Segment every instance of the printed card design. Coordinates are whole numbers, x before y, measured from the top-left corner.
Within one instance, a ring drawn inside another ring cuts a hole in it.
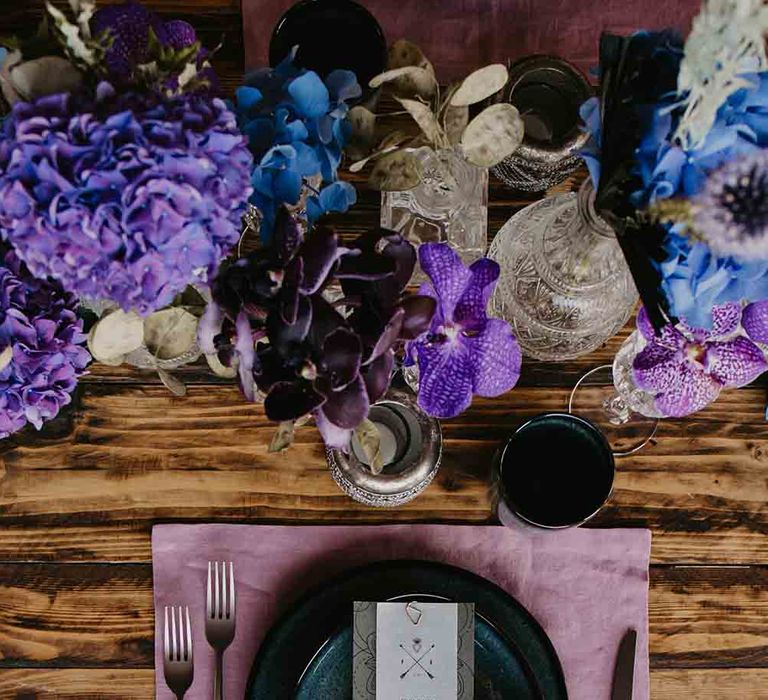
[[[409,603],[355,603],[354,625],[353,700],[472,700],[474,692],[474,606],[470,604],[432,603],[413,602]]]

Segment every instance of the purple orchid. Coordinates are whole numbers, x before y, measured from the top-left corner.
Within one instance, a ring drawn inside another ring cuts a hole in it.
[[[419,263],[432,282],[423,284],[418,294],[436,298],[437,308],[428,331],[407,345],[407,364],[419,363],[419,388],[418,401],[423,410],[434,417],[449,418],[458,415],[470,405],[473,394],[488,397],[495,397],[513,388],[520,375],[522,358],[520,349],[508,323],[502,320],[488,317],[486,309],[500,272],[498,263],[484,257],[467,268],[453,249],[442,243],[426,243],[419,247]]]
[[[656,336],[644,307],[638,314],[637,327],[647,344],[634,360],[633,375],[635,382],[640,389],[654,395],[657,409],[666,417],[684,417],[702,409],[718,397],[722,389],[742,387],[752,382],[768,368],[768,362],[762,350],[741,332],[742,308],[737,302],[713,306],[712,314],[712,329],[693,328],[682,321],[676,326],[667,326]]]
[[[743,312],[742,323],[744,329],[749,337],[754,341],[763,345],[768,345],[768,300],[763,300],[747,305]]]

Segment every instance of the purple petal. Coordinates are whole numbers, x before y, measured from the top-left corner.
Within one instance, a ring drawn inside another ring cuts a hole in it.
[[[241,388],[245,396],[248,401],[254,401],[255,397],[253,369],[256,357],[252,331],[249,319],[246,313],[241,311],[238,315],[236,321],[236,340],[235,347],[239,360],[238,371]]]
[[[365,384],[362,377],[358,376],[355,380],[339,391],[332,391],[326,395],[326,401],[322,408],[327,419],[339,428],[348,429],[354,429],[367,417],[369,409],[369,402]]]
[[[366,363],[370,363],[384,353],[390,350],[400,337],[406,310],[399,308],[395,312],[386,325],[379,337]]]
[[[278,255],[281,261],[285,262],[291,258],[297,251],[303,240],[303,233],[301,227],[298,222],[285,207],[281,207],[278,211],[275,223],[272,243],[271,247]]]
[[[270,420],[278,422],[297,419],[313,411],[324,404],[325,398],[315,390],[309,382],[299,381],[295,382],[279,382],[274,385],[266,397],[264,404],[265,413]]]
[[[641,307],[637,315],[636,324],[638,329],[643,337],[648,341],[654,343],[659,343],[665,346],[679,348],[685,344],[685,337],[674,326],[670,325],[665,326],[657,336],[645,307]]]
[[[711,334],[714,337],[719,337],[728,336],[735,332],[738,328],[742,318],[742,308],[740,303],[727,303],[713,306],[712,311],[713,324]]]
[[[337,390],[347,385],[354,380],[360,371],[362,348],[360,340],[354,332],[340,326],[326,337],[322,347],[323,367],[324,373],[330,382],[332,389]]]
[[[747,338],[740,336],[730,341],[724,342],[715,342],[707,344],[707,369],[711,375],[727,388],[739,388],[751,383],[768,369],[768,362],[762,350]]]
[[[654,343],[649,343],[635,358],[633,364],[633,375],[636,383],[640,389],[654,394],[662,391],[672,383],[677,375],[681,362],[677,350]]]
[[[267,319],[267,334],[271,343],[279,349],[293,343],[299,343],[305,339],[309,331],[312,320],[312,306],[309,300],[303,296],[299,296],[294,323],[286,323],[276,310],[271,311]]]
[[[487,320],[485,329],[475,336],[462,338],[462,342],[468,347],[473,368],[473,393],[486,397],[496,397],[512,389],[519,379],[522,362],[522,353],[508,323],[499,319],[492,319]]]
[[[416,351],[419,365],[419,382],[418,403],[425,412],[434,417],[441,418],[450,418],[462,413],[472,402],[473,368],[466,349],[460,344],[446,342],[442,343],[434,343],[425,341],[415,341],[409,345],[409,352]]]
[[[295,322],[298,311],[299,297],[299,289],[304,275],[303,268],[304,266],[302,258],[296,258],[286,267],[280,291],[280,315],[284,323],[291,324]]]
[[[689,364],[685,363],[679,366],[675,381],[662,393],[656,396],[656,406],[663,415],[669,417],[683,417],[701,410],[717,398],[723,386],[713,378]]]
[[[223,318],[220,307],[213,301],[207,305],[205,310],[199,321],[198,330],[198,342],[202,351],[206,354],[216,354],[216,349],[214,343],[214,338],[220,333],[222,328]]]
[[[438,296],[443,317],[447,320],[453,319],[454,310],[465,289],[472,277],[472,273],[464,264],[456,252],[449,245],[442,243],[424,243],[419,248],[418,252],[420,265],[432,281],[432,285]]]
[[[364,379],[370,403],[374,403],[382,398],[390,386],[394,361],[394,352],[391,350],[382,354],[378,357],[365,368]]]
[[[316,424],[326,446],[331,449],[337,449],[347,452],[352,435],[352,430],[340,428],[330,421],[325,415],[322,409],[318,409],[314,414]]]
[[[347,251],[343,248],[339,248],[337,234],[332,227],[319,226],[308,236],[301,247],[299,254],[304,262],[303,280],[301,286],[302,293],[309,295],[315,294],[326,280],[333,266],[341,255]]]
[[[746,332],[752,340],[764,344],[768,344],[768,300],[763,300],[748,305],[745,309],[743,314],[742,323]]]
[[[425,295],[412,295],[407,297],[401,302],[400,307],[404,309],[405,313],[400,334],[400,340],[412,340],[418,337],[428,330],[434,316],[437,305],[437,301],[434,297]]]
[[[469,268],[472,276],[456,306],[453,317],[455,321],[467,329],[476,327],[486,319],[486,310],[500,272],[500,267],[496,262],[487,258],[481,258],[473,263]]]

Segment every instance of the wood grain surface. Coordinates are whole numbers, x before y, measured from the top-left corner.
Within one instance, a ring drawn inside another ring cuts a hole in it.
[[[325,466],[321,443],[312,428],[302,429],[290,453],[274,456],[265,451],[273,430],[260,407],[245,403],[234,386],[209,376],[200,365],[178,372],[190,389],[186,399],[173,398],[152,374],[125,368],[95,367],[82,383],[74,404],[40,433],[28,430],[0,443],[0,698],[149,698],[154,696],[150,529],[157,522],[211,521],[321,523],[427,522],[478,523],[494,521],[490,463],[499,444],[525,418],[544,411],[565,409],[571,387],[589,369],[610,362],[631,326],[590,356],[558,365],[527,361],[518,388],[500,399],[477,401],[465,415],[444,423],[444,463],[435,482],[415,501],[399,510],[380,512],[353,503],[337,489]],[[597,527],[638,526],[653,530],[650,605],[651,684],[653,700],[768,700],[768,433],[765,420],[766,380],[752,387],[725,393],[716,404],[686,421],[663,421],[653,445],[617,463],[616,487],[609,503],[592,524]],[[214,61],[227,93],[239,83],[242,72],[242,25],[238,0],[153,0],[147,4],[167,15],[191,20],[208,46],[225,40]],[[359,204],[336,223],[346,237],[378,224],[378,199],[358,174]],[[491,182],[488,226],[491,234],[532,198]],[[3,6],[0,34],[29,29],[40,15],[41,2]],[[558,188],[565,191],[578,185],[580,176]]]

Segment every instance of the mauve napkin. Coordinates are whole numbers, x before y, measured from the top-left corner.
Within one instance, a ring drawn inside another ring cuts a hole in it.
[[[155,658],[157,698],[173,699],[162,677],[162,608],[168,604],[190,605],[193,627],[196,678],[186,698],[204,700],[211,698],[213,657],[204,635],[205,586],[208,560],[234,560],[237,591],[237,635],[225,658],[225,694],[229,699],[242,698],[253,657],[270,626],[306,590],[347,569],[380,560],[419,559],[441,562],[468,569],[496,583],[520,601],[544,627],[559,654],[571,700],[609,700],[616,651],[623,635],[630,626],[638,630],[638,645],[634,700],[649,699],[648,629],[648,576],[650,532],[638,529],[541,531],[504,528],[500,526],[406,525],[368,526],[274,526],[213,524],[209,525],[159,525],[153,529],[152,540],[156,630]]]
[[[388,43],[404,37],[418,44],[436,67],[438,76],[444,82],[463,77],[476,68],[494,62],[503,62],[536,53],[555,54],[571,61],[585,72],[597,65],[599,35],[604,29],[626,34],[640,28],[655,29],[671,27],[687,33],[692,17],[701,5],[701,0],[667,0],[663,2],[640,2],[629,0],[457,0],[411,0],[405,3],[388,0],[357,0],[369,9],[383,27]],[[253,68],[267,65],[269,43],[273,28],[285,10],[294,4],[294,0],[242,0],[246,66]]]

